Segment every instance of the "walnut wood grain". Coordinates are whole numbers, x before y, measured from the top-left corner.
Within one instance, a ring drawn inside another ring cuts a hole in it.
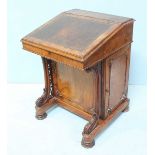
[[[55,105],[60,106],[69,111],[87,120],[88,122],[84,127],[82,134],[82,140],[81,142],[82,146],[89,148],[95,146],[95,137],[113,121],[121,112],[125,112],[129,110],[129,99],[127,99],[129,71],[130,57],[133,29],[133,25],[134,19],[123,17],[75,9],[62,13],[53,19],[43,25],[22,39],[23,47],[26,50],[36,54],[42,57],[44,73],[45,84],[42,95],[36,100],[36,119],[43,119],[47,117],[47,111]]]
[[[88,113],[90,113],[90,110],[95,106],[96,100],[95,83],[96,81],[94,72],[90,72],[82,71],[78,69],[73,68],[66,65],[57,63],[57,79],[59,95],[59,98],[63,99],[69,102],[74,106]],[[91,93],[91,97],[90,95]]]
[[[52,59],[56,61],[65,63],[77,68],[84,69],[88,68],[93,65],[107,57],[124,45],[128,44],[132,42],[132,34],[133,24],[134,20],[132,18],[128,18],[116,16],[100,13],[93,13],[86,11],[78,10],[74,10],[62,13],[53,19],[43,25],[23,38],[22,41],[24,49],[35,53],[47,58]],[[35,49],[39,47],[39,50]],[[69,61],[72,59],[72,62]]]
[[[109,124],[113,122],[112,121],[118,117],[120,113],[126,111],[124,110],[128,109],[128,99],[125,100],[110,114],[106,119],[102,120],[103,119],[98,120],[98,123],[94,129],[93,127],[93,130],[89,133],[88,134],[86,133],[87,134],[83,133],[82,135],[82,139],[81,143],[83,147],[90,148],[94,146],[95,145],[95,141],[94,138],[102,131],[107,128]]]

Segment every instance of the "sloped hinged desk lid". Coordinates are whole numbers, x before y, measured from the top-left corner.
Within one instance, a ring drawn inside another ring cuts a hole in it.
[[[132,39],[133,19],[100,13],[93,12],[74,9],[60,14],[43,25],[26,36],[22,39],[23,47],[26,50],[30,51],[39,55],[46,58],[75,67],[81,69],[85,69],[99,62],[123,47],[131,43]]]

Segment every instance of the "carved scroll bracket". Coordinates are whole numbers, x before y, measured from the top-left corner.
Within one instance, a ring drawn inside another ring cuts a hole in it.
[[[90,131],[94,131],[93,130],[97,125],[99,117],[95,112],[92,116],[92,118],[85,126],[82,134],[89,134],[92,132]]]
[[[93,105],[95,105],[94,109],[92,113],[92,118],[85,126],[83,131],[83,135],[88,134],[89,134],[95,129],[98,124],[99,117],[100,117],[101,101],[101,89],[102,91],[101,86],[101,74],[102,68],[101,70],[102,64],[101,62],[96,65],[86,70],[88,72],[92,71],[93,72],[95,73],[96,89],[95,88],[96,92],[95,91],[96,95],[96,103]]]
[[[49,98],[50,100],[53,96],[54,98],[54,86],[53,79],[55,75],[54,76],[56,69],[56,63],[53,61],[42,57],[42,61],[44,70],[44,76],[45,84],[45,88],[43,89],[43,93],[41,97],[39,97],[36,101],[36,106],[39,107],[40,107],[49,101]]]
[[[49,95],[48,95],[46,87],[45,89],[44,87],[42,96],[37,99],[36,102],[36,106],[39,107],[40,107],[50,99],[53,97]]]

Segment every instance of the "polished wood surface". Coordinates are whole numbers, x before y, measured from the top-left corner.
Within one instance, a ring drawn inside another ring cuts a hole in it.
[[[94,21],[90,18],[80,18],[77,16],[70,14],[66,14],[66,13],[61,15],[41,28],[29,34],[25,39],[30,40],[28,39],[33,39],[41,43],[53,44],[58,46],[58,45],[68,49],[68,48],[74,50],[81,52],[82,52],[97,38],[103,33],[111,28],[112,25],[107,23],[107,24],[99,20],[100,21]]]
[[[96,90],[95,89],[95,77],[93,72],[80,71],[82,70],[72,68],[66,65],[60,64],[58,62],[57,67],[57,81],[59,94],[59,98],[63,99],[67,101],[71,101],[71,102],[74,106],[79,108],[85,111],[86,112],[90,113],[93,108],[94,107],[96,102],[95,97]]]
[[[95,143],[94,139],[100,131],[106,127],[122,112],[128,111],[129,107],[129,99],[127,98],[130,57],[134,19],[99,13],[75,9],[62,13],[22,39],[23,47],[26,50],[32,52],[41,56],[43,64],[45,84],[42,95],[36,101],[36,119],[42,119],[46,118],[48,109],[55,105],[60,106],[73,113],[89,121],[84,127],[82,134],[83,138],[81,144],[85,147],[92,147]]]
[[[105,61],[103,69],[104,75],[105,75],[103,81],[104,81],[103,85],[104,89],[103,90],[104,94],[104,98],[103,105],[105,105],[104,114],[105,114],[104,118],[105,117],[108,115],[108,111],[113,111],[118,104],[123,100],[127,98],[128,79],[129,70],[130,52],[130,45],[129,45],[119,50],[114,54],[108,57]]]
[[[22,40],[24,49],[31,51],[40,55],[47,58],[52,59],[56,61],[71,65],[73,67],[84,69],[88,68],[92,65],[96,64],[98,60],[102,59],[110,55],[114,50],[119,49],[122,45],[126,44],[130,44],[132,41],[132,31],[133,19],[100,13],[91,12],[87,11],[79,10],[72,10],[70,11],[64,12],[60,14],[37,29],[26,36]],[[68,62],[68,58],[72,59],[72,63]],[[110,45],[111,48],[109,50],[109,43]],[[122,36],[119,38],[120,34]]]

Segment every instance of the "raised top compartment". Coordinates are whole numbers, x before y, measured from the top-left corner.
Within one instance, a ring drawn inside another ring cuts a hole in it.
[[[132,31],[133,19],[117,16],[87,11],[74,9],[74,10],[67,11],[60,14],[43,25],[26,36],[22,40],[24,50],[25,49],[33,52],[42,56],[53,60],[59,62],[81,69],[86,69],[112,54],[120,48],[127,44],[130,44],[132,41]]]

